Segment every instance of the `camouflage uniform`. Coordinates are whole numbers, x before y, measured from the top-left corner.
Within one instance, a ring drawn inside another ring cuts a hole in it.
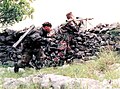
[[[36,69],[40,69],[43,65],[42,57],[44,57],[43,47],[46,47],[48,43],[47,38],[47,36],[48,32],[41,27],[42,28],[37,28],[37,30],[33,30],[30,34],[29,33],[23,43],[23,47],[22,56],[21,60],[17,61],[19,62],[15,64],[15,66],[14,71],[17,72],[19,71],[19,68],[28,66],[31,67],[35,67]]]

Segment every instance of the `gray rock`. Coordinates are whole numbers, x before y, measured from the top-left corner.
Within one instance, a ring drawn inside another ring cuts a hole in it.
[[[13,78],[5,78],[4,80],[3,89],[16,89],[20,86],[19,85],[25,84],[23,82]]]
[[[114,85],[114,86],[118,86],[119,89],[120,85],[120,79],[108,80],[104,79],[101,83],[100,81],[88,78],[73,78],[65,76],[52,74],[46,74],[42,75],[41,74],[37,75],[32,75],[27,77],[15,79],[13,78],[5,78],[3,82],[3,89],[17,89],[20,85],[24,85],[28,86],[33,83],[35,84],[39,84],[42,88],[55,89],[115,89],[111,87]]]

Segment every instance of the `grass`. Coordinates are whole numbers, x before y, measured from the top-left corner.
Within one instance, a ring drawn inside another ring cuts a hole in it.
[[[110,79],[115,79],[120,78],[120,70],[117,70],[117,68],[120,68],[120,57],[117,53],[110,50],[104,50],[104,51],[102,50],[97,58],[98,59],[87,61],[84,63],[74,63],[67,67],[63,68],[64,67],[60,67],[52,68],[54,67],[49,68],[45,68],[40,70],[30,69],[32,68],[27,68],[26,67],[25,72],[14,73],[9,71],[5,70],[5,72],[1,74],[0,72],[0,77],[2,81],[5,78],[15,78],[24,77],[34,74],[55,74],[67,76],[74,78],[90,78],[102,81],[102,80],[107,79],[112,80]],[[31,88],[27,87],[30,89],[38,89],[33,87],[37,87],[39,86],[32,84],[34,85],[30,86]],[[21,85],[19,89],[28,89],[23,87],[25,87],[27,86]],[[118,66],[113,66],[114,64],[118,64]],[[0,82],[1,85],[3,83],[1,82]],[[23,88],[21,88],[22,86]]]
[[[120,63],[120,56],[116,53],[118,52],[114,52],[109,50],[109,52],[107,49],[106,51],[102,51],[99,55],[99,56],[96,62],[97,66],[96,66],[99,71],[106,71],[110,69],[108,68],[111,64],[112,65],[116,63]]]
[[[12,78],[16,78],[23,77],[33,74],[49,74],[47,73],[51,74],[51,73],[67,76],[78,78],[85,77],[83,78],[88,78],[99,79],[99,75],[98,77],[96,73],[95,74],[96,70],[98,72],[104,73],[107,77],[112,70],[113,73],[117,74],[115,69],[114,72],[113,71],[110,67],[109,69],[109,66],[114,64],[117,63],[119,64],[120,62],[120,58],[117,54],[116,52],[110,51],[102,51],[99,56],[96,60],[92,60],[84,63],[75,64],[71,64],[70,66],[63,68],[64,67],[60,67],[52,68],[54,67],[49,68],[45,68],[40,70],[35,70],[31,68],[26,68],[25,71],[27,72],[20,72],[16,73],[12,72],[6,70],[1,76],[0,74],[0,77],[5,78],[5,77]],[[119,72],[120,72],[120,71],[116,71]]]
[[[120,70],[118,71],[114,70],[113,72],[112,70],[110,71],[105,72],[105,77],[104,78],[109,80],[114,79],[120,78]]]

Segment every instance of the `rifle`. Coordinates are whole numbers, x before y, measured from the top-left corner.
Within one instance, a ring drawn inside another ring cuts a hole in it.
[[[67,21],[59,26],[62,27],[66,25],[68,23],[72,21],[74,21],[74,19],[69,19],[70,20],[65,20]],[[86,21],[94,19],[95,18],[87,18],[83,19],[75,19],[77,21],[81,21],[85,20]]]
[[[89,20],[92,20],[94,18],[86,18],[84,19],[75,19],[76,21],[80,21],[87,20],[85,21]],[[75,20],[73,19],[70,19],[68,20],[65,21],[68,22]]]
[[[34,25],[30,26],[30,27],[19,39],[16,43],[14,43],[12,47],[15,47],[13,48],[17,47],[20,43],[27,35],[31,30],[35,28],[35,26]]]

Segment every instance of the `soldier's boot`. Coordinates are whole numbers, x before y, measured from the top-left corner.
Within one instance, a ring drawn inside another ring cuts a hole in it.
[[[26,63],[21,60],[18,61],[18,62],[14,64],[14,71],[15,73],[19,72],[19,68],[25,68],[26,64]]]
[[[43,68],[44,63],[43,62],[42,60],[37,60],[35,64],[35,69],[38,70],[42,68]]]
[[[18,60],[17,64],[16,62],[14,66],[14,70],[15,74],[17,72],[19,72],[19,68],[24,68],[29,65],[29,63],[32,57],[31,53],[27,52],[23,52],[25,53],[23,54],[21,60]]]
[[[14,71],[15,73],[19,72],[19,68],[16,62],[14,65]]]

